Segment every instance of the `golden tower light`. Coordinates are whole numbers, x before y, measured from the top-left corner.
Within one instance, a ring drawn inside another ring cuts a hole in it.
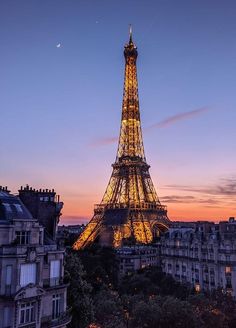
[[[152,242],[159,233],[160,230],[166,230],[171,223],[167,216],[167,210],[165,206],[161,205],[149,173],[149,166],[146,161],[143,143],[141,124],[138,92],[137,69],[136,64],[138,53],[136,45],[133,43],[132,32],[132,28],[130,25],[129,37],[129,41],[124,48],[125,65],[124,84],[120,133],[116,158],[113,168],[112,174],[103,197],[101,203],[95,206],[94,215],[74,245],[74,249],[80,249],[85,247],[96,241],[102,245],[107,245],[116,247],[120,247],[128,239],[133,241],[133,243],[141,243],[146,244]]]

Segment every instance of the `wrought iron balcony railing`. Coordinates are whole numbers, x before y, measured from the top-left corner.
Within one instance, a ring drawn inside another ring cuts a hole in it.
[[[5,296],[11,296],[12,294],[12,288],[11,287],[13,286],[9,285],[5,285]]]
[[[60,314],[57,318],[53,318],[52,315],[46,316],[42,318],[41,323],[41,327],[44,328],[48,328],[55,327],[63,325],[66,325],[70,323],[71,319],[71,309],[68,309],[64,312],[60,313]]]
[[[56,278],[52,278],[44,279],[43,282],[44,287],[55,287],[61,285],[65,284],[64,283],[64,279],[62,277],[58,278],[60,277]]]

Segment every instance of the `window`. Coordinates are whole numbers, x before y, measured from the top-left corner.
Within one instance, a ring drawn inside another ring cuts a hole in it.
[[[196,284],[195,286],[195,290],[196,292],[200,292],[200,288],[201,289],[199,284]]]
[[[39,244],[42,245],[43,245],[43,241],[44,237],[43,231],[40,231],[39,234]]]
[[[210,277],[210,281],[211,285],[215,285],[215,281],[214,276],[211,275]]]
[[[60,274],[60,260],[52,260],[50,263],[50,286],[54,286],[59,284]]]
[[[198,282],[199,282],[199,274],[197,272],[195,275],[195,281]]]
[[[6,268],[5,284],[5,294],[8,295],[6,296],[11,295],[11,291],[12,275],[12,265],[7,265]]]
[[[7,328],[11,327],[11,311],[10,307],[4,307],[3,312],[3,328]]]
[[[226,277],[226,288],[232,288],[231,277],[232,276],[228,275]]]
[[[20,286],[23,287],[31,283],[35,284],[36,282],[36,263],[30,263],[28,264],[21,264],[20,269]]]
[[[55,294],[54,296],[53,294],[52,303],[52,319],[55,319],[59,317],[60,313],[60,309],[61,295],[59,294]]]
[[[22,245],[26,245],[30,243],[30,231],[17,231],[16,234],[16,240],[18,244]]]
[[[6,212],[11,213],[12,211],[10,204],[6,203],[3,203],[4,209],[5,207]]]
[[[15,207],[18,213],[23,213],[23,210],[20,204],[13,204]]]
[[[19,323],[22,324],[29,323],[35,321],[35,302],[29,302],[20,305],[20,309],[19,314],[20,314],[19,319]]]

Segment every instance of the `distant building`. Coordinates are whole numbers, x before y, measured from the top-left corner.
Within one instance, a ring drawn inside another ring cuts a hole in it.
[[[75,234],[79,235],[85,228],[85,225],[83,224],[80,224],[76,225],[66,225],[58,226],[58,233],[62,233],[65,232],[71,234]]]
[[[67,247],[71,247],[80,235],[84,230],[85,229],[85,225],[83,224],[81,224],[76,225],[70,225],[64,226],[66,225],[58,226],[57,235],[56,234],[57,241],[60,245],[64,245]]]
[[[8,189],[0,187],[0,319],[0,328],[16,328],[20,327],[35,328],[57,327],[65,328],[70,321],[70,316],[67,310],[66,293],[67,295],[67,286],[63,281],[64,269],[63,265],[64,257],[64,250],[59,247],[54,240],[61,209],[64,204],[57,201],[56,200],[54,191],[38,191],[28,187],[19,190],[19,197],[12,195]]]
[[[197,291],[204,290],[212,290],[218,288],[222,289],[236,297],[236,222],[234,218],[230,218],[228,222],[221,222],[217,224],[211,222],[179,223],[173,224],[172,228],[161,237],[160,248],[161,246],[162,265],[163,271],[171,275],[177,280],[184,283],[186,282],[192,284]]]
[[[138,270],[148,267],[160,265],[160,259],[159,248],[153,246],[147,245],[143,245],[145,246],[136,246],[124,247],[117,249],[117,256],[119,260],[119,271],[120,275],[123,275],[130,274]]]

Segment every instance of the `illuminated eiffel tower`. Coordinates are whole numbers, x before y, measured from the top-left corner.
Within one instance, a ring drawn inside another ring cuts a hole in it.
[[[97,241],[100,245],[118,247],[122,246],[126,241],[130,243],[145,244],[151,243],[159,234],[159,232],[167,229],[171,221],[167,218],[167,208],[160,203],[149,173],[150,166],[146,163],[142,136],[139,105],[136,61],[138,53],[137,48],[133,42],[131,28],[129,42],[124,48],[125,64],[125,73],[122,112],[121,124],[118,148],[117,154],[115,162],[112,166],[113,170],[111,177],[101,203],[95,206],[94,215],[74,245],[74,249],[81,249]]]

